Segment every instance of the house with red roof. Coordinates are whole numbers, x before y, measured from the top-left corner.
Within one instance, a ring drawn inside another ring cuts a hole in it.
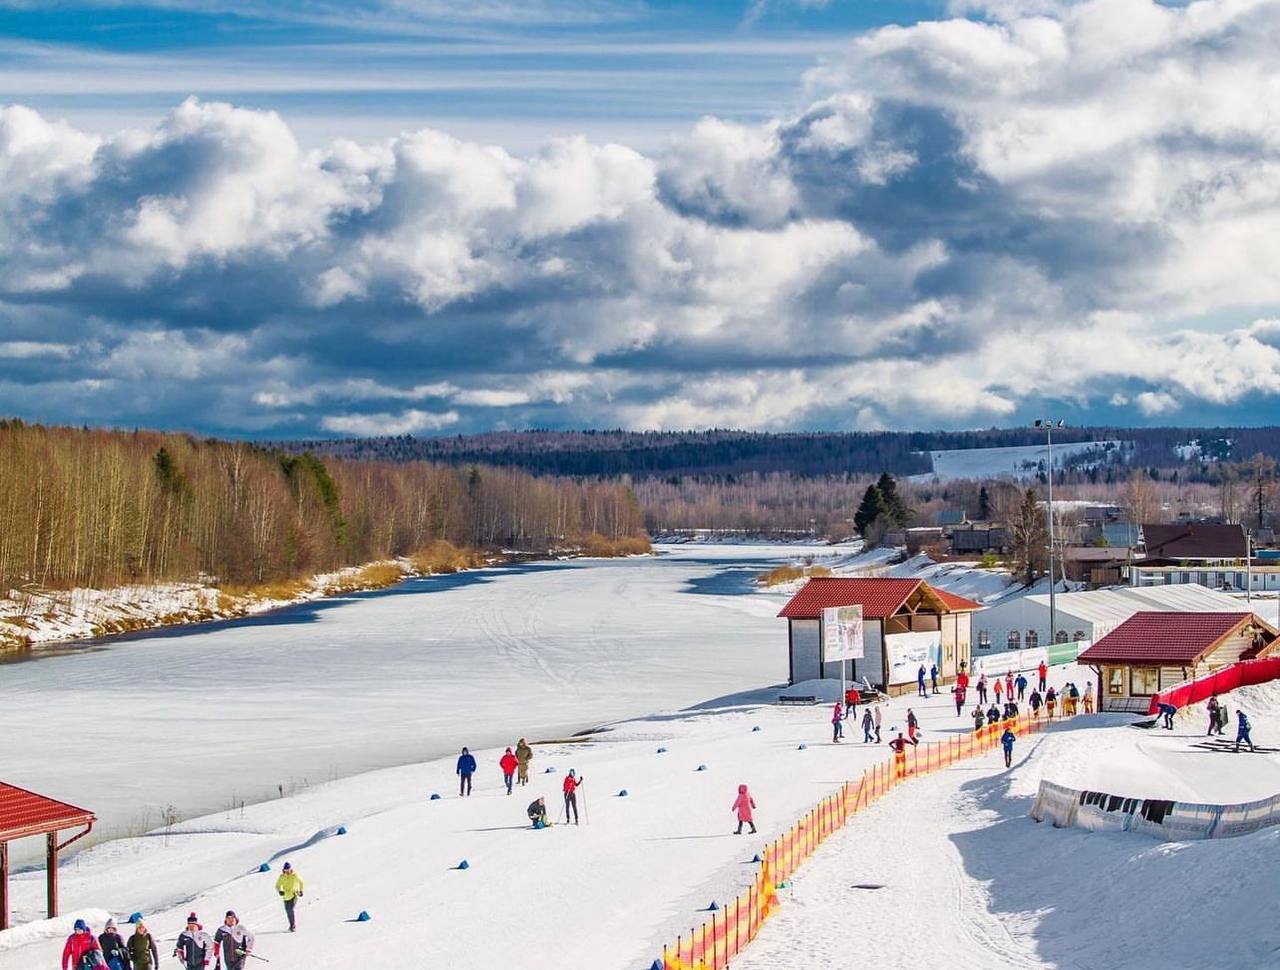
[[[809,580],[777,614],[788,621],[790,684],[816,679],[839,679],[843,674],[894,694],[914,688],[918,668],[938,665],[941,681],[952,681],[959,671],[969,669],[972,613],[982,608],[981,604],[936,588],[919,579],[893,578],[816,577]],[[824,655],[825,625],[831,622],[833,609],[860,606],[863,623],[862,658],[833,662]]]
[[[1145,710],[1152,694],[1240,661],[1270,655],[1276,648],[1280,632],[1251,612],[1183,612],[1139,611],[1080,654],[1077,662],[1094,667],[1099,677],[1099,710]]]

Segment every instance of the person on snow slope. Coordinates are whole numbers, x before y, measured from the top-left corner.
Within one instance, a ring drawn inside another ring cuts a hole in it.
[[[1014,744],[1016,737],[1011,727],[1006,727],[1001,737],[1001,743],[1004,755],[1005,767],[1010,769],[1011,765]]]
[[[93,934],[88,925],[83,919],[77,919],[74,924],[72,933],[66,940],[62,956],[62,970],[89,970],[89,968],[105,966],[99,941]]]
[[[524,738],[520,738],[515,750],[518,768],[517,781],[519,785],[523,786],[527,785],[529,780],[528,775],[529,765],[533,757],[533,751]]]
[[[834,706],[832,721],[833,733],[833,743],[839,743],[843,732],[842,706],[840,702],[836,702]]]
[[[469,751],[467,747],[463,747],[457,762],[456,771],[460,781],[460,797],[470,796],[472,788],[472,777],[477,767],[476,759]]]
[[[519,764],[518,760],[510,747],[507,747],[499,763],[502,771],[507,795],[511,795],[513,791],[514,777]]]
[[[139,920],[134,926],[134,931],[128,940],[127,947],[132,970],[155,970],[159,964],[159,957],[156,939],[149,931],[143,921]]]
[[[289,862],[285,862],[281,874],[276,881],[275,888],[283,903],[290,932],[296,932],[296,916],[295,912],[297,901],[303,897],[304,885],[301,878],[292,867]]]
[[[571,813],[573,818],[573,824],[578,826],[579,822],[577,799],[577,789],[584,783],[584,778],[576,775],[574,769],[570,769],[564,780],[562,788],[565,808],[565,820],[567,824]]]
[[[186,927],[178,936],[173,955],[179,959],[184,970],[201,970],[209,966],[213,948],[213,941],[200,924],[197,916],[193,911],[187,918]]]
[[[220,967],[223,962],[228,970],[241,970],[247,962],[248,955],[252,952],[255,942],[254,935],[240,923],[234,911],[228,910],[225,916],[224,924],[219,927],[214,937],[214,948],[215,966]]]
[[[130,970],[130,962],[126,942],[117,929],[114,919],[108,919],[99,940],[104,960],[109,970]]]
[[[737,797],[730,809],[735,812],[738,820],[738,824],[735,834],[740,835],[744,823],[750,825],[750,834],[756,834],[757,830],[753,820],[753,811],[756,806],[746,784],[739,784]]]
[[[527,814],[534,829],[542,829],[548,827],[550,823],[547,820],[547,811],[544,797],[538,796],[527,808]]]

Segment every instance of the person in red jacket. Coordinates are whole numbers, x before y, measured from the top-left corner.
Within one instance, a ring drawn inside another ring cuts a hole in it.
[[[753,819],[753,811],[756,806],[746,784],[739,784],[737,797],[730,809],[737,814],[738,824],[735,834],[742,834],[743,823],[750,825],[750,834],[757,834]]]
[[[860,700],[860,693],[856,687],[850,686],[845,692],[845,706],[844,719],[848,719],[851,714],[856,714],[856,708]]]
[[[565,818],[566,824],[571,813],[575,825],[579,824],[576,792],[583,782],[583,778],[576,775],[574,770],[570,769],[562,784],[565,806]]]
[[[62,970],[80,970],[84,967],[93,965],[86,962],[86,955],[95,950],[102,951],[99,942],[90,930],[86,922],[82,919],[77,919],[74,924],[73,932],[68,938],[65,944],[62,956]]]
[[[511,748],[507,747],[504,754],[500,760],[500,767],[503,773],[507,794],[511,795],[513,791],[513,787],[514,777],[518,767],[518,761]]]
[[[1038,690],[1042,693],[1046,691],[1047,687],[1047,677],[1048,669],[1046,663],[1042,661],[1038,667]]]

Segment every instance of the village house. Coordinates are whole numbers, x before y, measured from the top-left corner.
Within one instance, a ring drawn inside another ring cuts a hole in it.
[[[1249,539],[1242,525],[1195,522],[1170,524],[1144,524],[1141,531],[1146,555],[1127,566],[1130,585],[1141,587],[1196,583],[1214,588],[1243,591],[1250,587],[1255,592],[1280,590],[1280,562],[1261,557],[1249,561]]]

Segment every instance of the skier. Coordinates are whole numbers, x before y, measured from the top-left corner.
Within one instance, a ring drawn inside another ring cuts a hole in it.
[[[106,965],[111,970],[130,970],[130,962],[125,940],[120,936],[114,920],[109,918],[106,922],[103,933],[99,937],[99,942]]]
[[[1042,693],[1046,691],[1047,687],[1047,675],[1048,671],[1047,664],[1042,660],[1038,667],[1038,688]]]
[[[850,685],[845,692],[845,709],[844,716],[846,719],[852,715],[856,715],[856,708],[860,700],[860,694],[856,687]]]
[[[1004,758],[1006,768],[1010,768],[1011,764],[1013,749],[1016,736],[1010,727],[1007,726],[1001,737],[1001,743],[1003,748]]]
[[[738,824],[735,834],[740,835],[744,823],[750,825],[750,834],[757,834],[753,819],[753,811],[756,806],[746,784],[739,784],[737,797],[730,809],[737,814]]]
[[[516,747],[515,752],[518,768],[517,780],[519,785],[524,786],[528,784],[528,774],[529,764],[533,757],[533,753],[531,748],[527,743],[525,739],[521,737]]]
[[[913,744],[916,743],[916,737],[919,728],[918,719],[911,708],[907,708],[906,716],[908,731],[908,738]]]
[[[957,716],[961,716],[963,712],[963,708],[966,700],[966,689],[958,684],[951,689],[954,696]]]
[[[976,705],[971,715],[974,721],[974,727],[976,732],[980,732],[985,725],[986,721],[984,711],[980,705]]]
[[[460,779],[460,796],[470,796],[472,787],[472,777],[476,770],[477,765],[476,760],[467,747],[463,747],[457,762],[456,772]]]
[[[1206,736],[1212,735],[1219,726],[1218,721],[1221,705],[1215,693],[1209,700],[1207,706],[1209,717],[1209,724]]]
[[[839,743],[842,735],[842,704],[837,701],[834,706],[832,721],[833,733],[833,743]]]
[[[890,741],[889,744],[894,753],[895,777],[899,779],[906,777],[906,757],[905,750],[908,740],[899,732],[896,739]]]
[[[197,915],[193,912],[188,915],[185,929],[179,934],[173,955],[181,960],[181,964],[184,970],[206,970],[213,947],[212,940],[199,923]]]
[[[984,672],[979,678],[976,685],[980,704],[985,705],[987,702],[987,696],[988,690],[986,677]]]
[[[864,744],[872,741],[874,725],[874,721],[871,709],[869,708],[864,711],[862,722],[862,727],[864,735]]]
[[[519,763],[517,758],[510,747],[507,747],[504,754],[500,760],[500,767],[502,771],[507,794],[511,795],[513,792],[514,777]]]
[[[1163,718],[1163,726],[1169,730],[1173,730],[1173,718],[1177,711],[1173,705],[1162,702],[1158,704],[1158,712]]]
[[[1045,703],[1047,711],[1047,715],[1049,719],[1053,719],[1057,696],[1054,688],[1050,687],[1047,691],[1045,697]]]
[[[547,815],[547,811],[544,797],[540,796],[527,806],[527,814],[534,829],[542,829],[548,827]]]
[[[155,938],[148,931],[143,921],[139,920],[134,926],[134,931],[127,942],[127,948],[132,970],[155,970],[159,963],[159,956]]]
[[[918,692],[918,696],[924,697],[928,696],[925,683],[926,675],[926,668],[922,663],[918,670],[917,676]]]
[[[939,693],[938,686],[938,668],[936,664],[932,664],[930,669],[931,689],[931,693],[935,695]]]
[[[1086,682],[1086,687],[1083,693],[1083,707],[1084,713],[1089,714],[1093,713],[1094,703],[1092,688],[1091,682]]]
[[[880,705],[876,705],[874,708],[875,743],[881,743],[881,736],[882,714]]]
[[[297,901],[303,897],[304,884],[300,876],[294,871],[289,862],[285,862],[281,874],[275,884],[275,889],[283,901],[290,932],[296,932],[296,923],[295,910]]]
[[[1015,681],[1015,685],[1017,690],[1017,699],[1020,701],[1024,700],[1028,682],[1025,676],[1020,672]]]
[[[215,967],[221,967],[221,961],[225,961],[227,970],[242,970],[247,961],[247,957],[252,951],[255,941],[254,935],[240,923],[234,911],[228,910],[225,916],[224,924],[218,928],[214,938],[214,947]]]
[[[571,813],[575,825],[579,824],[577,801],[576,794],[577,788],[581,786],[584,780],[576,775],[574,770],[570,769],[562,784],[565,806],[565,818],[566,824]]]
[[[1029,702],[1033,715],[1038,717],[1043,700],[1041,695],[1038,689],[1033,689],[1029,697]]]
[[[102,965],[100,944],[91,931],[87,923],[82,919],[77,919],[74,924],[72,934],[67,938],[62,955],[62,970],[80,970]]]
[[[1235,751],[1239,753],[1241,742],[1248,743],[1250,752],[1254,752],[1254,745],[1251,739],[1251,725],[1248,718],[1243,710],[1237,710],[1238,725],[1237,734],[1235,745]]]

